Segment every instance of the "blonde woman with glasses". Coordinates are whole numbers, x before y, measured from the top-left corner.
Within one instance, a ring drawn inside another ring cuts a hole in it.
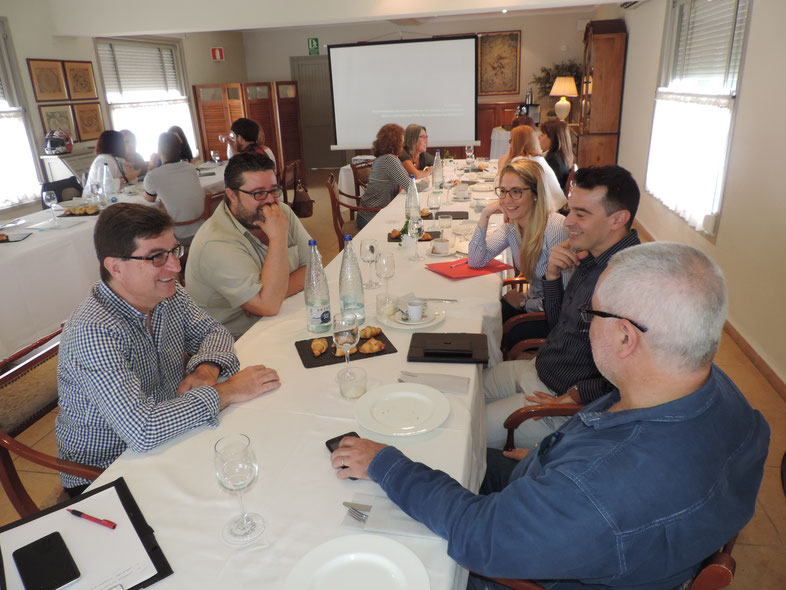
[[[483,266],[510,247],[514,265],[531,283],[526,294],[511,289],[503,296],[502,307],[503,321],[520,313],[543,311],[543,287],[542,280],[552,248],[567,239],[567,232],[563,226],[564,217],[555,211],[546,195],[542,170],[539,164],[525,158],[504,166],[501,172],[499,186],[495,189],[499,200],[483,208],[469,247],[469,266],[475,268]],[[487,237],[489,218],[495,214],[502,214],[506,222]],[[515,335],[513,343],[526,337],[541,337],[547,329],[544,322],[535,322],[536,326],[531,326],[537,334]],[[563,284],[567,283],[568,276],[563,276]]]

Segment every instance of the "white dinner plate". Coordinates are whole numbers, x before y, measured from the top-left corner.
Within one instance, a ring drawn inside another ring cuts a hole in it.
[[[362,427],[379,434],[391,436],[410,436],[425,433],[439,427],[450,415],[450,403],[442,392],[429,386],[413,383],[395,383],[374,388],[359,399],[355,405],[355,418]]]
[[[418,557],[407,547],[389,538],[377,535],[363,534],[337,537],[312,549],[296,563],[286,580],[286,590],[369,590],[430,590],[430,583],[426,569]]]
[[[400,317],[400,312],[396,312],[390,316],[386,316],[379,314],[376,315],[380,322],[389,327],[407,330],[421,329],[439,324],[445,319],[447,313],[443,310],[429,310],[428,312],[431,317],[428,321],[416,323],[399,321],[395,319],[396,315]]]
[[[490,192],[494,190],[494,185],[491,183],[478,183],[470,187],[471,191],[478,192]]]

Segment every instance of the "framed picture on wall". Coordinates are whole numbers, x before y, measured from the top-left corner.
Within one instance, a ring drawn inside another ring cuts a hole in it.
[[[520,31],[502,31],[502,32],[478,33],[478,67],[479,95],[518,94],[520,90]]]
[[[92,62],[88,61],[65,61],[64,66],[66,81],[71,100],[98,100],[93,73]]]
[[[73,107],[77,130],[81,141],[96,139],[104,129],[101,113],[100,104],[97,102],[93,103],[74,104]]]
[[[60,101],[69,99],[61,61],[57,60],[27,59],[28,66],[35,95],[36,102],[56,101]]]
[[[45,105],[39,106],[39,110],[45,134],[58,129],[67,132],[73,141],[78,141],[75,123],[71,105],[67,104],[54,104],[52,105]]]

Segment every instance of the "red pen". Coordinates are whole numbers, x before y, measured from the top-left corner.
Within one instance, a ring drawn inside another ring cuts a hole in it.
[[[115,529],[117,525],[112,521],[105,519],[100,519],[96,517],[89,515],[78,510],[72,509],[67,509],[68,512],[77,517],[82,518],[95,523],[106,527],[111,529]]]

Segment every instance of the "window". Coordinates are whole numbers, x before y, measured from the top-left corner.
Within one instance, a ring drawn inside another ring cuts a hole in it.
[[[113,128],[118,130],[129,129],[137,135],[137,150],[145,159],[157,150],[158,136],[174,125],[180,126],[184,131],[196,157],[197,147],[185,85],[179,64],[178,49],[175,45],[128,41],[98,40],[97,45],[100,67]]]
[[[721,204],[734,108],[740,70],[743,42],[750,0],[671,0],[671,10],[667,19],[661,71],[661,87],[657,89],[646,181],[646,189],[668,207],[677,212],[695,229],[714,235]]]
[[[0,139],[0,208],[6,208],[27,201],[38,199],[40,191],[40,184],[35,163],[35,155],[29,136],[24,114],[15,91],[12,68],[10,40],[7,35],[4,22],[0,19]]]

